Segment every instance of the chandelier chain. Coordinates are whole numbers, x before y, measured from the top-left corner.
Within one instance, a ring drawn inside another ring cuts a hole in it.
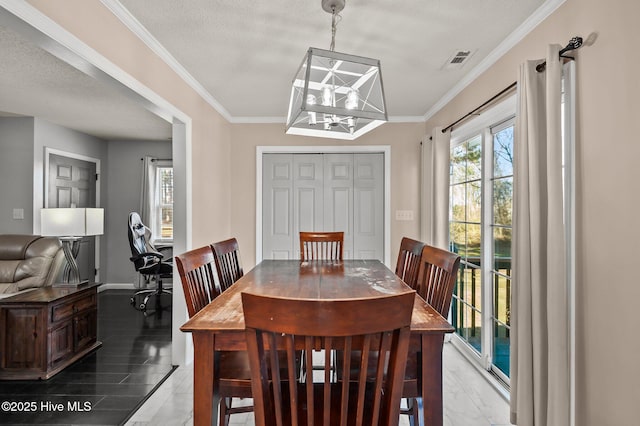
[[[332,28],[331,26],[332,37],[330,47],[330,51],[335,51],[335,37],[338,23],[340,22],[342,18],[341,16],[336,10],[335,6],[332,6]]]

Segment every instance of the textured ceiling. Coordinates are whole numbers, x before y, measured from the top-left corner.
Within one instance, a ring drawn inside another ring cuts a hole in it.
[[[0,51],[2,55],[0,62],[0,116],[34,116],[62,126],[105,139],[136,139],[165,140],[171,137],[171,125],[145,109],[137,103],[103,83],[83,73],[26,40],[16,33],[0,26]]]
[[[331,38],[330,28],[331,16],[321,9],[320,0],[273,0],[267,1],[209,0],[120,0],[121,5],[155,38],[235,121],[284,121],[292,78],[309,46],[328,49]],[[347,0],[336,34],[336,51],[381,59],[389,117],[401,120],[420,118],[536,10],[545,0],[402,0]],[[104,138],[167,139],[171,134],[170,125],[127,97],[50,55],[6,28],[0,27],[0,113],[37,116],[58,124]],[[460,69],[444,69],[445,62],[458,50],[471,50],[474,54]]]

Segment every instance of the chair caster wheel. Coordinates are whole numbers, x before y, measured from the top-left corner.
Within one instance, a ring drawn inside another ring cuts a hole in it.
[[[144,310],[142,311],[146,310],[146,305],[145,303],[141,303],[139,306],[140,310]]]

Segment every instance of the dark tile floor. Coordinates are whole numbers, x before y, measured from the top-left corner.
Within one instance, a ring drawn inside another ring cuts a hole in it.
[[[0,381],[0,403],[14,402],[13,408],[20,408],[21,412],[7,412],[5,405],[0,406],[0,424],[105,425],[122,425],[173,370],[171,363],[171,313],[169,309],[153,312],[154,304],[152,297],[147,317],[128,304],[132,291],[118,290],[108,290],[98,294],[98,339],[104,344],[97,351],[78,361],[47,381]],[[170,295],[162,295],[161,305],[170,306]]]

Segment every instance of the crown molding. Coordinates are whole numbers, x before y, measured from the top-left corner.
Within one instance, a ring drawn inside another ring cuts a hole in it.
[[[100,0],[118,19],[163,61],[175,72],[212,107],[228,121],[233,123],[233,118],[224,106],[217,101],[169,52],[118,0]]]
[[[426,112],[422,119],[427,121],[443,108],[476,79],[499,60],[505,54],[510,50],[537,26],[567,0],[547,0],[530,16],[508,36],[475,67],[467,74],[450,90]]]

